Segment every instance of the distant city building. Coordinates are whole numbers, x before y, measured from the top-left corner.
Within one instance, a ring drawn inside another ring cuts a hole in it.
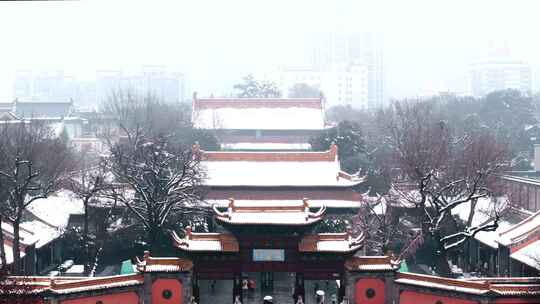
[[[367,107],[372,108],[384,105],[384,77],[383,46],[382,35],[375,33],[354,33],[335,32],[331,33],[315,33],[307,43],[308,48],[307,53],[310,60],[310,64],[315,67],[320,67],[340,65],[364,65],[367,69],[367,90],[368,98]]]
[[[163,66],[145,66],[140,70],[135,71],[113,70],[104,70],[96,72],[96,97],[99,103],[106,100],[114,90],[123,89],[128,89],[140,94],[144,94],[151,93],[157,97],[169,102],[174,102],[183,101],[187,98],[186,91],[186,81],[185,76],[181,73],[169,70]]]
[[[114,70],[104,70],[96,71],[96,81],[81,81],[75,77],[66,74],[61,70],[46,69],[42,70],[20,70],[16,73],[13,93],[15,98],[26,101],[48,102],[52,100],[65,100],[74,99],[79,107],[94,107],[106,100],[113,90],[122,89],[130,89],[140,94],[150,93],[166,101],[173,102],[184,101],[186,97],[186,90],[185,77],[182,73],[171,71],[163,66],[145,66],[136,71]]]
[[[278,83],[285,97],[290,88],[297,84],[303,83],[318,89],[323,93],[327,106],[342,105],[349,105],[358,108],[365,108],[369,107],[369,74],[367,66],[360,64],[339,64],[320,66],[292,67],[284,67],[279,70]]]
[[[470,95],[477,97],[481,97],[494,91],[510,89],[518,90],[523,93],[530,93],[532,86],[531,68],[529,64],[512,58],[510,52],[510,48],[506,42],[503,43],[491,41],[489,47],[487,56],[475,62],[471,63],[469,69],[470,91]]]
[[[470,85],[471,95],[478,97],[483,96],[497,90],[514,89],[521,91],[523,93],[529,93],[531,89],[531,68],[529,64],[516,60],[512,60],[508,58],[494,58],[476,62],[470,65]]]
[[[74,77],[67,75],[61,70],[44,69],[42,70],[20,70],[16,72],[14,87],[14,96],[20,100],[31,101],[69,100],[71,98],[76,99],[80,98],[80,91],[79,84]]]

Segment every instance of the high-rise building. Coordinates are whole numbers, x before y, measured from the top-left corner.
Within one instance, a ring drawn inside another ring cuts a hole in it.
[[[65,75],[64,71],[60,70],[46,69],[41,70],[20,70],[16,72],[14,86],[14,97],[20,100],[35,101],[65,101],[71,98],[76,99],[79,97],[80,92],[78,83],[73,77]]]
[[[297,84],[305,84],[318,89],[323,93],[326,107],[338,105],[349,105],[356,108],[363,109],[369,107],[368,86],[369,71],[365,65],[352,63],[350,64],[337,64],[321,66],[284,67],[279,70],[278,82],[284,96],[287,96],[290,88]]]
[[[150,93],[165,101],[172,102],[185,101],[188,96],[186,89],[186,80],[183,74],[175,71],[171,71],[163,66],[143,66],[142,68],[134,71],[122,70],[101,70],[96,73],[96,95],[98,100],[103,101],[115,90],[122,89],[128,89],[140,94],[145,94]]]
[[[531,69],[530,65],[521,61],[508,58],[493,58],[475,62],[471,64],[469,72],[470,76],[470,94],[476,97],[480,97],[497,90],[514,89],[521,91],[523,93],[529,93],[531,89]]]
[[[357,33],[333,32],[331,33],[319,33],[312,35],[307,43],[307,54],[310,54],[310,64],[317,68],[330,69],[328,66],[343,65],[364,65],[367,69],[367,95],[367,107],[374,108],[384,105],[384,73],[383,50],[383,43],[381,34],[375,33]]]

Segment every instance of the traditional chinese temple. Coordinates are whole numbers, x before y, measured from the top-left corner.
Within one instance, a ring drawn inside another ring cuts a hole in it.
[[[192,119],[193,125],[197,128],[211,131],[220,141],[222,149],[231,150],[310,150],[309,139],[326,128],[323,103],[320,98],[199,98],[195,95],[193,99],[193,110]]]
[[[215,204],[221,207],[226,207],[231,197],[239,204],[263,205],[267,204],[286,205],[300,201],[304,198],[309,198],[311,207],[318,208],[324,206],[330,210],[357,208],[361,205],[363,196],[354,190],[365,180],[358,176],[349,174],[341,170],[338,155],[338,147],[334,145],[327,151],[315,152],[309,151],[205,151],[200,149],[195,145],[196,150],[201,160],[201,167],[205,170],[207,175],[204,184],[206,201],[210,204]]]
[[[136,259],[134,274],[90,278],[56,277],[10,277],[0,285],[0,296],[8,300],[10,296],[23,297],[34,303],[77,304],[134,304],[233,303],[233,298],[245,303],[261,303],[264,295],[272,295],[277,303],[296,303],[301,296],[303,303],[315,303],[315,290],[327,291],[327,304],[332,301],[361,304],[391,304],[450,303],[465,304],[492,303],[540,303],[540,278],[499,278],[453,279],[403,272],[399,271],[400,261],[388,256],[358,256],[354,254],[363,247],[364,234],[354,236],[349,232],[326,234],[313,234],[312,229],[326,216],[324,206],[312,212],[308,201],[304,200],[295,205],[282,206],[268,205],[254,207],[237,203],[232,199],[226,208],[214,207],[214,217],[223,229],[215,233],[197,233],[188,228],[181,236],[173,234],[173,244],[178,250],[178,257],[152,257],[147,251],[142,259]]]
[[[350,231],[341,233],[312,233],[314,227],[324,218],[326,209],[323,205],[313,213],[307,199],[301,200],[294,204],[275,204],[265,203],[256,205],[236,202],[231,198],[226,209],[214,208],[214,218],[225,231],[220,233],[196,233],[188,229],[183,238],[174,235],[175,246],[181,251],[185,252],[190,259],[194,261],[194,270],[197,280],[218,280],[231,279],[235,282],[250,281],[262,285],[263,289],[272,290],[276,282],[284,283],[289,295],[293,294],[295,290],[301,290],[300,297],[305,298],[304,280],[343,280],[344,262],[363,246],[363,234],[354,237]],[[281,279],[274,278],[274,273],[281,273]],[[344,295],[344,288],[335,295]],[[238,295],[231,293],[231,297]]]

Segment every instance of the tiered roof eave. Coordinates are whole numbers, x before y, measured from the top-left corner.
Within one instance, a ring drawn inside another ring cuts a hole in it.
[[[311,212],[308,199],[303,199],[301,205],[266,206],[261,204],[256,206],[236,206],[233,198],[231,198],[226,211],[220,211],[214,204],[213,209],[216,220],[223,223],[234,225],[259,225],[282,226],[304,226],[314,224],[322,220],[326,211],[326,207],[322,205],[317,212]]]

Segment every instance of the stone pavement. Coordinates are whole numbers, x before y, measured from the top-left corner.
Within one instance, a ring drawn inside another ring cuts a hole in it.
[[[251,293],[247,292],[244,296],[242,304],[261,304],[264,296],[269,295],[274,298],[273,304],[283,304],[281,303],[293,304],[293,297],[292,299],[294,276],[290,273],[274,273],[273,289],[269,290],[262,290],[260,282],[260,274],[256,273],[249,273],[248,278],[256,281],[256,287],[255,291]],[[199,280],[200,292],[200,304],[229,304],[233,303],[232,292],[233,280],[216,280],[215,286],[212,290],[210,280]],[[315,304],[315,292],[318,288],[324,290],[326,294],[326,299],[325,303],[331,303],[331,296],[337,293],[337,286],[335,281],[319,281],[305,280],[305,288],[306,298],[304,304]]]

